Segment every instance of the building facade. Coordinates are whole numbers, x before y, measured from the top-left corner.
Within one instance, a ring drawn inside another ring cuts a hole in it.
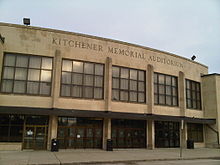
[[[220,129],[219,117],[220,113],[220,87],[220,78],[219,74],[208,75],[208,67],[196,62],[170,53],[124,42],[81,34],[50,29],[18,25],[0,23],[0,73],[1,77],[0,84],[0,150],[9,149],[15,150],[28,149],[50,149],[51,140],[55,138],[59,140],[59,145],[61,149],[78,148],[95,148],[106,149],[107,139],[112,139],[114,148],[159,148],[186,147],[186,140],[193,140],[196,147],[218,147],[219,139],[218,133]]]

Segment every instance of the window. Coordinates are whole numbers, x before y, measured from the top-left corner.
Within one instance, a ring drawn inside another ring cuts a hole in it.
[[[0,142],[21,142],[22,140],[23,130],[24,120],[24,116],[22,115],[5,115],[1,114],[0,117]]]
[[[146,101],[146,97],[145,99],[146,93],[145,73],[145,71],[144,71],[139,70],[126,68],[122,67],[114,66],[112,68],[112,100],[119,101],[132,102],[145,103]]]
[[[196,109],[201,110],[201,94],[200,83],[198,82],[193,81],[189,80],[186,80],[186,100],[187,108],[192,109]]]
[[[103,89],[104,83],[104,66],[103,64],[99,64],[86,62],[71,60],[63,60],[62,63],[61,94],[61,96],[77,98],[99,99],[103,99],[104,95]]]
[[[176,106],[178,106],[178,86],[177,77],[172,76],[163,74],[155,73],[154,74],[154,104],[159,105]]]
[[[193,140],[195,142],[203,142],[203,125],[201,124],[188,123],[187,126],[187,130],[188,138],[189,140]]]
[[[35,56],[24,55],[16,54],[10,54],[6,53],[4,57],[4,61],[3,68],[2,77],[1,92],[6,93],[20,94],[35,95],[42,95],[49,96],[51,93],[52,71],[52,58],[47,57]]]

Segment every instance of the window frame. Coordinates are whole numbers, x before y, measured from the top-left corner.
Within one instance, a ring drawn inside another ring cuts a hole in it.
[[[101,63],[92,62],[88,61],[78,60],[74,59],[62,58],[61,63],[61,68],[60,85],[60,97],[70,98],[77,99],[86,99],[103,100],[104,98],[104,91],[105,71],[105,64]],[[83,63],[83,69],[82,73],[73,71],[73,62],[79,62]],[[62,73],[70,73],[71,79],[69,84],[65,83],[62,82]],[[73,75],[76,74],[82,75],[82,83],[80,84],[74,84],[73,81]],[[70,61],[72,65],[71,66],[71,71],[64,71],[63,68],[63,61],[66,61]],[[84,69],[85,63],[92,64],[93,64],[93,73],[85,73],[85,67]],[[74,86],[79,87],[81,87],[81,91],[80,93],[81,97],[78,97],[74,96],[72,91]],[[85,76],[90,76],[88,75],[93,76],[93,85],[88,85],[84,84]],[[62,95],[62,90],[63,92],[62,85],[70,87],[70,94],[71,95],[67,96]],[[102,75],[95,74],[95,65],[102,65],[103,67],[103,71]],[[102,87],[99,87],[95,86],[95,77],[102,77]],[[92,88],[92,97],[87,97],[83,96],[86,94],[84,92],[86,87]],[[95,98],[95,89],[97,89],[97,88],[102,90],[102,94],[101,98]]]
[[[204,141],[204,128],[203,124],[195,123],[187,123],[187,138],[188,140],[192,140],[197,143],[203,143]],[[196,137],[193,137],[194,134]],[[202,135],[201,137],[199,136]]]
[[[146,71],[144,70],[137,69],[131,68],[115,65],[113,65],[112,68],[112,96],[111,100],[113,101],[124,102],[131,103],[146,104],[147,100],[146,102],[147,95],[146,97]],[[122,89],[121,84],[122,80],[124,80],[128,81],[128,88],[126,89]],[[127,69],[128,71],[128,77],[126,78],[122,77],[122,73],[121,70],[123,69]],[[122,100],[121,97],[121,92],[126,92],[128,95],[128,99],[126,100]],[[118,88],[114,88],[113,85],[113,79],[117,79],[119,82],[119,86]],[[131,88],[130,84],[131,81],[135,81],[137,85],[136,88],[136,90],[130,89]],[[117,68],[119,69],[119,73],[118,77],[113,75],[113,67]],[[129,73],[133,70],[137,72],[137,77],[136,79],[132,79],[131,77],[131,73]],[[130,96],[131,95],[129,94],[133,92],[137,93],[136,94],[136,101],[132,101]],[[113,98],[113,90],[118,91],[118,95],[119,99],[118,100]],[[139,83],[143,83],[144,84],[144,88],[143,91],[139,90]],[[143,72],[144,77],[142,78],[145,80],[140,80],[139,77],[139,73]],[[143,101],[139,101],[139,94],[142,94],[144,97]]]
[[[5,94],[25,95],[32,96],[38,96],[47,97],[51,96],[52,92],[53,77],[54,67],[54,62],[53,57],[47,56],[36,55],[30,54],[17,53],[9,52],[4,52],[4,54],[2,64],[2,69],[0,87],[0,93]],[[15,79],[16,69],[26,69],[26,78],[23,80],[21,80]],[[25,56],[27,59],[28,60],[27,67],[17,66],[16,67],[17,57],[19,56]],[[31,70],[36,70],[40,72],[39,75],[39,79],[38,81],[34,80],[28,80],[29,72]],[[25,84],[24,92],[14,92],[14,86],[15,82],[24,82]],[[40,67],[38,68],[30,67],[30,58],[32,57],[36,57],[40,58]],[[3,79],[4,73],[5,68],[13,68],[14,70],[13,77],[12,79],[8,79],[8,78]],[[11,55],[15,56],[15,62],[13,66],[9,66],[5,65],[5,63],[6,55]],[[30,83],[30,82],[34,83],[38,83],[38,89],[36,93],[29,93],[28,90],[28,83]],[[11,92],[4,92],[3,89],[3,83],[4,79],[6,81],[12,81],[12,85]],[[52,61],[51,65],[51,69],[46,69],[42,67],[43,60],[42,59],[45,58],[50,58]],[[51,73],[50,81],[41,81],[41,76],[43,71],[50,71]],[[44,84],[48,84],[46,83],[50,84],[49,94],[45,94],[41,93],[41,85]]]
[[[154,91],[154,105],[158,105],[174,107],[179,107],[179,93],[178,88],[179,90],[178,81],[178,77],[176,76],[165,74],[157,72],[154,72],[153,85]],[[159,75],[164,76],[164,82],[162,83],[159,82]],[[167,76],[168,78],[169,76],[171,80],[171,84],[170,85],[166,83]],[[164,98],[164,104],[162,103],[160,103],[160,96],[163,96]],[[159,88],[161,86],[162,86],[164,91],[164,94],[160,93]],[[167,90],[165,89],[168,87],[170,87],[171,91],[170,90],[170,94],[167,94]],[[167,102],[167,97],[170,97],[171,101],[171,102],[169,105]],[[173,84],[173,80],[175,80],[176,84],[177,85]],[[174,100],[176,97],[176,104],[174,104]],[[175,92],[176,92],[176,95],[172,94]],[[155,102],[155,99],[157,99],[157,102]],[[155,80],[155,75],[156,77],[156,83]],[[155,90],[155,88],[156,89],[156,93]],[[155,87],[156,85],[156,88]],[[175,89],[177,90],[174,90]]]
[[[186,101],[186,108],[189,109],[198,110],[202,110],[202,105],[201,90],[201,84],[200,82],[192,81],[194,80],[185,79],[185,89],[186,95],[185,93]],[[195,100],[193,97],[193,93],[195,93]],[[193,84],[195,85],[195,89],[193,89]],[[188,93],[189,91],[190,98],[188,97]],[[189,89],[187,86],[188,82],[189,84]],[[197,87],[198,85],[199,89],[198,91]],[[189,105],[188,101],[189,101],[191,105]],[[194,108],[194,102],[196,103]],[[198,99],[198,95],[199,93],[199,97]]]

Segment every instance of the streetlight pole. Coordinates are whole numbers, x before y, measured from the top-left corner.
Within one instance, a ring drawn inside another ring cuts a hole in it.
[[[183,142],[183,138],[184,124],[184,120],[181,120],[181,129],[180,142],[180,157],[182,158]]]

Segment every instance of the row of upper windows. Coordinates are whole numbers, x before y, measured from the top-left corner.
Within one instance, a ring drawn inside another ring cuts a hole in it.
[[[51,57],[34,56],[15,54],[5,54],[3,68],[1,86],[1,92],[5,93],[22,94],[32,95],[49,96],[51,95],[52,76],[53,68],[53,61]],[[60,96],[65,97],[95,99],[104,99],[104,65],[102,64],[80,61],[63,59],[62,62],[61,85]],[[146,71],[116,66],[112,66],[112,100],[117,101],[146,103]],[[154,73],[154,104],[159,105],[178,106],[178,77],[158,73]],[[186,79],[186,100],[187,108],[197,109],[201,109],[201,96],[200,83]]]

